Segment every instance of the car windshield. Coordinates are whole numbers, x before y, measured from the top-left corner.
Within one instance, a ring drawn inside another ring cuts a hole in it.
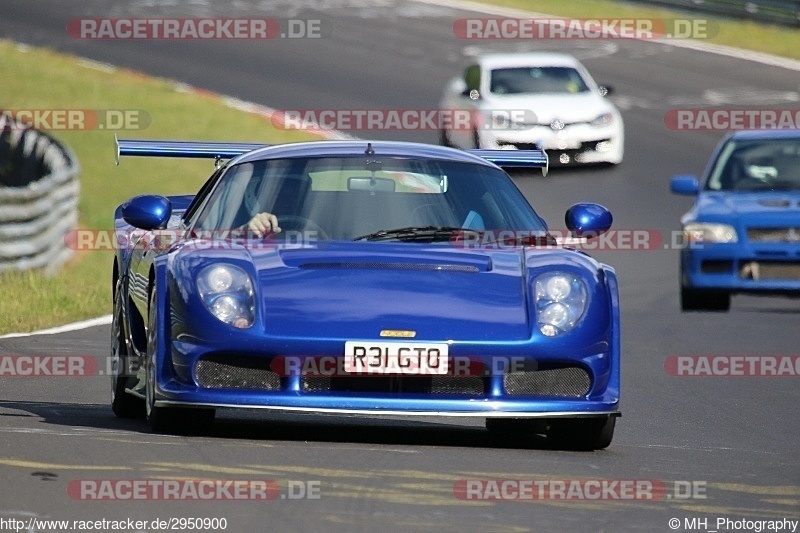
[[[589,88],[584,79],[576,69],[569,67],[551,66],[549,67],[527,67],[501,68],[492,70],[490,78],[490,91],[495,94],[514,94],[547,93],[570,94],[588,92]]]
[[[800,190],[800,139],[762,139],[760,140],[731,140],[723,147],[710,175],[706,188],[710,190],[743,191],[768,190]]]
[[[430,237],[430,241],[447,240],[447,232],[454,229],[475,230],[526,230],[535,234],[546,235],[544,224],[504,171],[487,165],[431,159],[381,157],[379,161],[367,166],[363,157],[290,158],[240,163],[227,170],[198,214],[194,227],[200,230],[225,230],[241,228],[257,213],[264,212],[275,214],[282,229],[315,230],[321,240],[370,238],[409,240],[424,233]]]

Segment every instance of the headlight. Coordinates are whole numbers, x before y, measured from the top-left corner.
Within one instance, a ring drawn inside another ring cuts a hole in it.
[[[587,301],[587,292],[585,284],[581,279],[572,274],[564,272],[553,272],[539,276],[534,283],[537,324],[541,332],[548,337],[553,337],[571,330],[581,318],[585,310]]]
[[[241,268],[230,264],[219,264],[209,266],[201,270],[197,278],[197,286],[201,299],[209,311],[220,321],[238,328],[247,328],[253,325],[255,314],[255,300],[253,286],[250,276]]]
[[[604,126],[609,124],[613,122],[614,118],[613,113],[605,113],[600,115],[589,123],[592,125],[595,126]]]
[[[684,226],[684,231],[685,239],[688,244],[701,243],[734,243],[738,242],[738,236],[734,227],[726,224],[706,223],[691,223]]]

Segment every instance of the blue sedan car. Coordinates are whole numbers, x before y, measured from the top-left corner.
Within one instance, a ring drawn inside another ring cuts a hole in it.
[[[694,205],[681,219],[685,240],[680,262],[681,308],[686,311],[725,311],[729,309],[731,295],[738,293],[800,295],[800,130],[763,130],[759,131],[740,131],[727,135],[718,146],[702,179],[691,176],[677,176],[672,178],[671,191],[677,194],[697,196]]]
[[[619,411],[620,357],[618,289],[614,270],[581,252],[557,245],[544,223],[500,166],[547,167],[543,151],[462,151],[444,147],[398,142],[326,141],[270,146],[243,144],[119,140],[118,155],[216,158],[217,168],[196,195],[166,197],[151,195],[135,197],[116,209],[116,226],[121,242],[113,265],[112,408],[119,417],[145,416],[154,431],[184,430],[209,425],[218,408],[247,408],[320,413],[391,414],[485,418],[491,431],[539,431],[560,446],[596,450],[610,445]],[[577,237],[601,234],[611,226],[611,214],[598,204],[576,204],[567,211],[567,224]]]

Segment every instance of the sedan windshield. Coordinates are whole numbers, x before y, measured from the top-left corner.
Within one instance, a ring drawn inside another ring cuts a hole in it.
[[[243,228],[254,215],[264,212],[276,215],[281,229],[314,230],[321,239],[427,241],[445,241],[453,230],[525,230],[535,234],[547,234],[543,223],[507,175],[499,169],[485,165],[432,159],[383,157],[368,164],[363,157],[323,158],[291,158],[241,163],[227,170],[201,209],[194,227],[200,230],[225,230]]]
[[[764,140],[731,140],[723,148],[709,178],[707,189],[713,190],[753,191],[760,190],[800,190],[800,139],[766,139]]]
[[[580,74],[576,69],[569,67],[523,67],[495,69],[491,71],[490,86],[490,91],[495,94],[511,94],[544,93],[567,94],[588,92],[589,88]]]

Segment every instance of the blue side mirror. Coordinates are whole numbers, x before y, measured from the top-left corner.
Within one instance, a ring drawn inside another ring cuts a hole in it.
[[[692,175],[677,175],[672,177],[670,185],[671,192],[675,194],[693,196],[697,195],[699,191],[699,183],[697,178]]]
[[[572,206],[565,212],[565,222],[568,229],[577,237],[595,237],[609,230],[613,221],[613,217],[609,210],[599,204],[589,203],[580,203]]]
[[[165,227],[171,215],[172,210],[170,201],[166,197],[155,195],[142,195],[130,199],[122,205],[122,215],[124,220],[129,224],[137,228],[148,230],[159,229]]]

